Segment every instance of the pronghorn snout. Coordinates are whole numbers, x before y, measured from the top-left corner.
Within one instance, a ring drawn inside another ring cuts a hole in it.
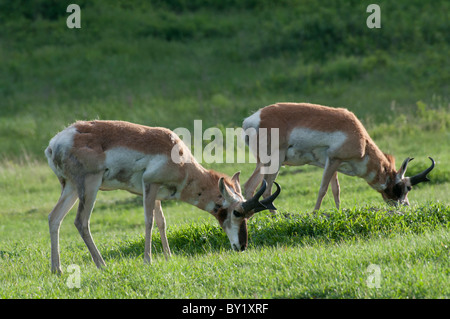
[[[241,224],[239,231],[239,235],[240,251],[244,251],[247,247],[248,243],[248,234],[247,223],[247,219],[244,219]]]
[[[228,236],[232,249],[236,251],[242,251],[246,250],[248,243],[247,219],[243,219],[239,224],[234,224],[238,220],[231,221],[227,221],[228,226],[224,228],[224,229]]]
[[[410,206],[409,200],[406,198],[403,200],[398,200],[398,201],[391,199],[386,199],[385,201],[388,205],[392,206],[397,207],[400,205],[405,206]]]
[[[239,249],[234,243],[232,248],[236,251],[237,251],[237,252],[246,250],[247,246],[246,245],[242,245]]]

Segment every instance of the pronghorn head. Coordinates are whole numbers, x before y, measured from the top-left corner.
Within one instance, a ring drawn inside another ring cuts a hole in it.
[[[399,204],[405,205],[409,206],[409,201],[407,197],[408,193],[414,185],[423,182],[431,181],[427,178],[427,174],[431,172],[435,165],[435,161],[430,157],[429,158],[432,162],[431,166],[422,172],[414,176],[410,177],[405,177],[406,172],[408,163],[414,159],[408,157],[403,162],[400,169],[394,175],[387,184],[387,187],[381,191],[383,198],[387,203],[395,206]]]
[[[231,179],[234,184],[232,188],[225,182],[223,176],[219,180],[219,190],[224,200],[224,204],[215,208],[217,212],[215,215],[228,237],[232,248],[237,251],[242,251],[246,249],[248,240],[247,221],[250,218],[257,212],[267,209],[276,210],[273,202],[280,192],[280,186],[276,183],[277,189],[272,195],[260,201],[259,199],[265,191],[267,183],[264,180],[262,185],[258,192],[249,200],[245,200],[241,193],[241,188],[239,182],[239,171]]]

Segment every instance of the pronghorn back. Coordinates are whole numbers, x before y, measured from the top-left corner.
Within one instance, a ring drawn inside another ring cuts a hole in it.
[[[367,143],[373,143],[365,128],[353,113],[343,108],[334,108],[320,105],[305,103],[277,103],[262,108],[249,117],[244,120],[243,125],[244,130],[250,127],[257,129],[264,128],[278,128],[280,138],[279,142],[280,148],[284,147],[288,147],[290,137],[294,139],[293,131],[299,129],[313,134],[306,134],[311,141],[310,136],[316,137],[315,132],[325,133],[332,143],[335,139],[335,133],[338,132],[346,136],[345,141],[339,151],[345,157],[362,157],[366,150]]]
[[[78,121],[57,134],[50,142],[45,152],[50,165],[57,175],[60,173],[64,162],[66,162],[68,157],[73,156],[87,171],[97,170],[102,168],[98,166],[105,162],[107,152],[112,150],[121,148],[145,155],[163,155],[170,158],[172,149],[176,144],[180,145],[180,155],[190,152],[184,148],[184,145],[177,135],[168,129],[159,127],[151,127],[120,121],[96,121]]]
[[[178,155],[182,155],[194,165],[198,165],[186,146],[177,135],[168,129],[157,127],[149,127],[121,121],[78,121],[57,134],[50,142],[45,152],[50,166],[60,180],[69,180],[77,184],[81,176],[103,172],[101,190],[123,189],[138,194],[142,194],[142,183],[143,173],[149,179],[164,184],[168,184],[170,188],[185,178],[185,171],[179,168],[183,163],[174,163],[171,159],[171,150],[177,145]],[[171,192],[161,188],[162,198],[171,197],[166,194]]]

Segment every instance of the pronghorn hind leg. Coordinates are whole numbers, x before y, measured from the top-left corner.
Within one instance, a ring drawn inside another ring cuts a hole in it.
[[[167,260],[171,257],[171,253],[166,233],[166,222],[165,217],[163,213],[161,205],[161,201],[157,200],[155,206],[155,217],[157,225],[158,228],[160,233],[162,245],[163,247],[163,252],[166,259]]]
[[[53,273],[62,273],[60,261],[59,236],[59,232],[62,221],[67,214],[76,202],[77,198],[76,188],[71,184],[62,179],[60,180],[62,188],[61,195],[57,203],[51,212],[48,217],[51,243],[51,269]]]
[[[338,179],[338,174],[336,170],[331,180],[331,186],[334,199],[337,209],[339,209],[340,205],[340,187]]]
[[[98,174],[90,174],[85,176],[84,180],[80,183],[78,192],[79,200],[79,205],[77,215],[74,223],[86,245],[96,266],[100,268],[106,265],[102,257],[93,240],[90,230],[90,217],[94,206],[97,193],[101,184],[103,172]]]
[[[263,176],[260,171],[262,166],[262,163],[258,161],[257,165],[254,171],[251,176],[244,185],[244,196],[247,200],[248,199],[252,198],[255,191],[258,185],[261,184],[262,180],[263,180]]]
[[[278,157],[278,161],[279,162],[275,163],[270,162],[270,167],[272,171],[265,174],[264,173],[264,178],[267,182],[267,186],[265,191],[262,196],[265,198],[269,197],[272,193],[272,189],[273,183],[277,177],[279,173],[279,171],[285,160],[286,152],[285,150],[279,148],[278,153],[279,151]],[[272,213],[276,213],[276,211],[274,210],[268,210]],[[264,169],[267,171],[269,167],[265,166]]]
[[[279,169],[277,172],[272,174],[268,174],[264,175],[264,179],[266,180],[267,184],[266,190],[265,191],[262,196],[264,198],[266,198],[270,196],[272,192],[272,189],[273,183],[278,175],[279,171]],[[269,209],[270,213],[275,214],[276,212],[275,210]]]

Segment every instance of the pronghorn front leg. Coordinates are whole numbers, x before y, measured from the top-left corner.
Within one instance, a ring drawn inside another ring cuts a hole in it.
[[[151,264],[152,259],[151,256],[151,248],[152,234],[154,215],[154,211],[156,203],[156,196],[160,185],[154,184],[146,184],[145,181],[143,186],[144,192],[144,202],[145,224],[145,240],[144,259],[144,263]]]
[[[244,196],[247,200],[248,199],[252,198],[255,191],[257,187],[261,183],[263,179],[263,175],[260,171],[262,166],[263,166],[261,162],[258,161],[255,169],[251,176],[247,181],[244,186]]]
[[[279,171],[285,160],[286,153],[286,149],[278,149],[277,155],[272,155],[276,157],[277,162],[272,162],[272,158],[268,163],[264,164],[258,160],[257,165],[253,173],[244,186],[245,196],[248,199],[252,197],[255,190],[258,185],[262,183],[263,179],[267,181],[267,186],[262,198],[266,198],[270,196],[273,183],[278,175]],[[276,212],[271,210],[272,213]]]
[[[324,171],[318,196],[314,211],[318,211],[320,208],[323,199],[327,192],[328,187],[331,180],[334,176],[337,171],[338,168],[341,163],[341,160],[337,159],[333,159],[327,158],[325,165]],[[337,179],[337,174],[336,177]]]
[[[264,179],[266,180],[267,184],[266,190],[263,194],[263,198],[268,198],[272,193],[272,188],[273,184],[279,173],[279,171],[284,162],[286,158],[286,150],[283,148],[279,148],[277,154],[273,154],[272,157],[276,156],[278,157],[274,159],[278,161],[273,163],[273,159],[262,169],[266,171],[264,175]],[[276,211],[271,209],[269,211],[272,213],[276,213]]]

